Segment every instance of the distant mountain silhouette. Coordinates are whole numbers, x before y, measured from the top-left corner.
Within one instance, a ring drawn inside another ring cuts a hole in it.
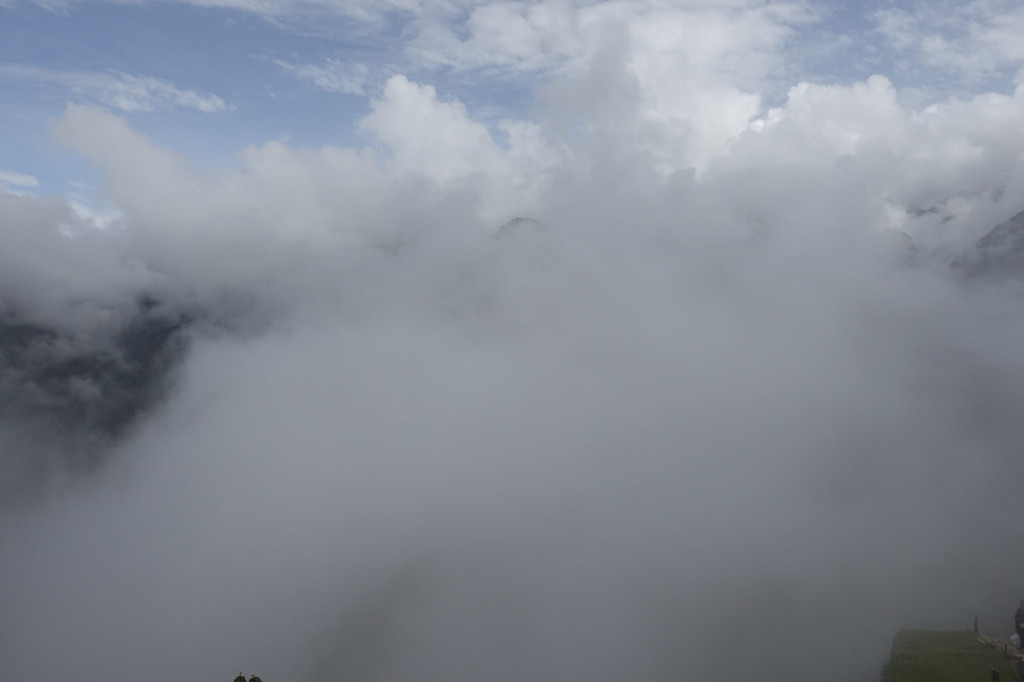
[[[1008,279],[1024,279],[1024,210],[1005,221],[999,224],[954,260],[951,264],[952,268],[970,279],[990,281],[1004,281]]]
[[[31,320],[14,309],[0,310],[0,426],[4,427],[0,441],[0,479],[0,507],[35,471],[45,469],[49,458],[58,458],[73,469],[94,467],[104,446],[124,434],[146,410],[158,402],[168,387],[170,370],[183,358],[187,344],[187,331],[194,319],[150,297],[141,296],[121,324],[108,330],[94,329],[87,333],[76,333]]]

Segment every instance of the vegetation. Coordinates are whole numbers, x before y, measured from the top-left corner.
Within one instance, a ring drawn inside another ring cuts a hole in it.
[[[1001,682],[1013,682],[1017,680],[1010,660],[1005,653],[979,641],[973,633],[967,631],[959,632],[905,630],[897,634],[893,641],[892,655],[883,670],[883,682],[985,682],[991,679],[990,669],[999,671]]]

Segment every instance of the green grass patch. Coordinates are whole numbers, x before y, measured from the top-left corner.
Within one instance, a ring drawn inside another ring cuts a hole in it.
[[[884,682],[989,682],[991,668],[1000,671],[1001,682],[1016,682],[1016,677],[1010,660],[1002,651],[982,643],[971,632],[906,630],[897,634],[893,641],[892,655],[886,665],[883,678]]]

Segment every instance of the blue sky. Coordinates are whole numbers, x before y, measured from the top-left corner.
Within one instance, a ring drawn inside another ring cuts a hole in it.
[[[4,165],[38,177],[46,191],[60,191],[64,180],[87,170],[51,147],[45,123],[60,114],[67,102],[97,103],[130,119],[135,128],[201,162],[224,163],[246,145],[284,138],[296,146],[359,145],[367,142],[354,131],[353,120],[367,112],[367,96],[385,75],[423,71],[402,54],[402,33],[413,14],[399,9],[371,21],[328,10],[311,18],[304,15],[273,17],[241,9],[170,3],[75,3],[51,7],[20,1],[0,9],[0,86],[5,94],[0,103]],[[526,85],[505,80],[495,84],[481,78],[446,79],[444,74],[430,68],[428,80],[450,84],[450,90],[485,109],[523,103],[528,92]],[[365,93],[340,92],[335,86],[307,79],[286,65],[328,68],[340,64],[365,64],[372,69]],[[150,89],[129,93],[118,102],[119,82],[132,79],[154,79],[176,91],[162,98]],[[202,104],[186,102],[187,94],[194,94]]]
[[[275,26],[260,17],[233,10],[200,8],[171,4],[144,5],[94,4],[70,7],[59,13],[26,4],[0,10],[0,62],[41,71],[0,76],[5,96],[2,101],[4,164],[47,179],[46,188],[59,191],[62,177],[50,169],[57,163],[69,173],[77,171],[70,160],[50,148],[45,122],[60,115],[67,101],[97,101],[128,116],[139,129],[201,161],[222,162],[247,144],[285,137],[300,145],[351,144],[351,119],[365,110],[365,98],[323,91],[286,73],[270,60],[299,54],[314,60],[321,52],[345,49],[333,39],[301,35]],[[143,94],[137,106],[153,111],[131,111],[107,100],[95,90],[74,91],[76,80],[86,73],[108,75],[115,80],[122,75],[157,79],[176,88],[224,100],[224,109],[206,113],[176,101],[147,103]],[[48,74],[70,74],[66,81],[48,78]]]

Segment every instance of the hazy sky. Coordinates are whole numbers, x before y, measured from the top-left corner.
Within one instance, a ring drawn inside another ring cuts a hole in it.
[[[898,629],[981,627],[1004,636],[1023,588],[1024,528],[1020,522],[1024,396],[1024,287],[1012,268],[990,278],[951,265],[995,226],[1024,210],[1024,5],[1012,0],[906,2],[330,0],[0,1],[0,680],[229,680],[241,670],[272,682],[331,679],[365,682],[533,680],[874,680]]]

